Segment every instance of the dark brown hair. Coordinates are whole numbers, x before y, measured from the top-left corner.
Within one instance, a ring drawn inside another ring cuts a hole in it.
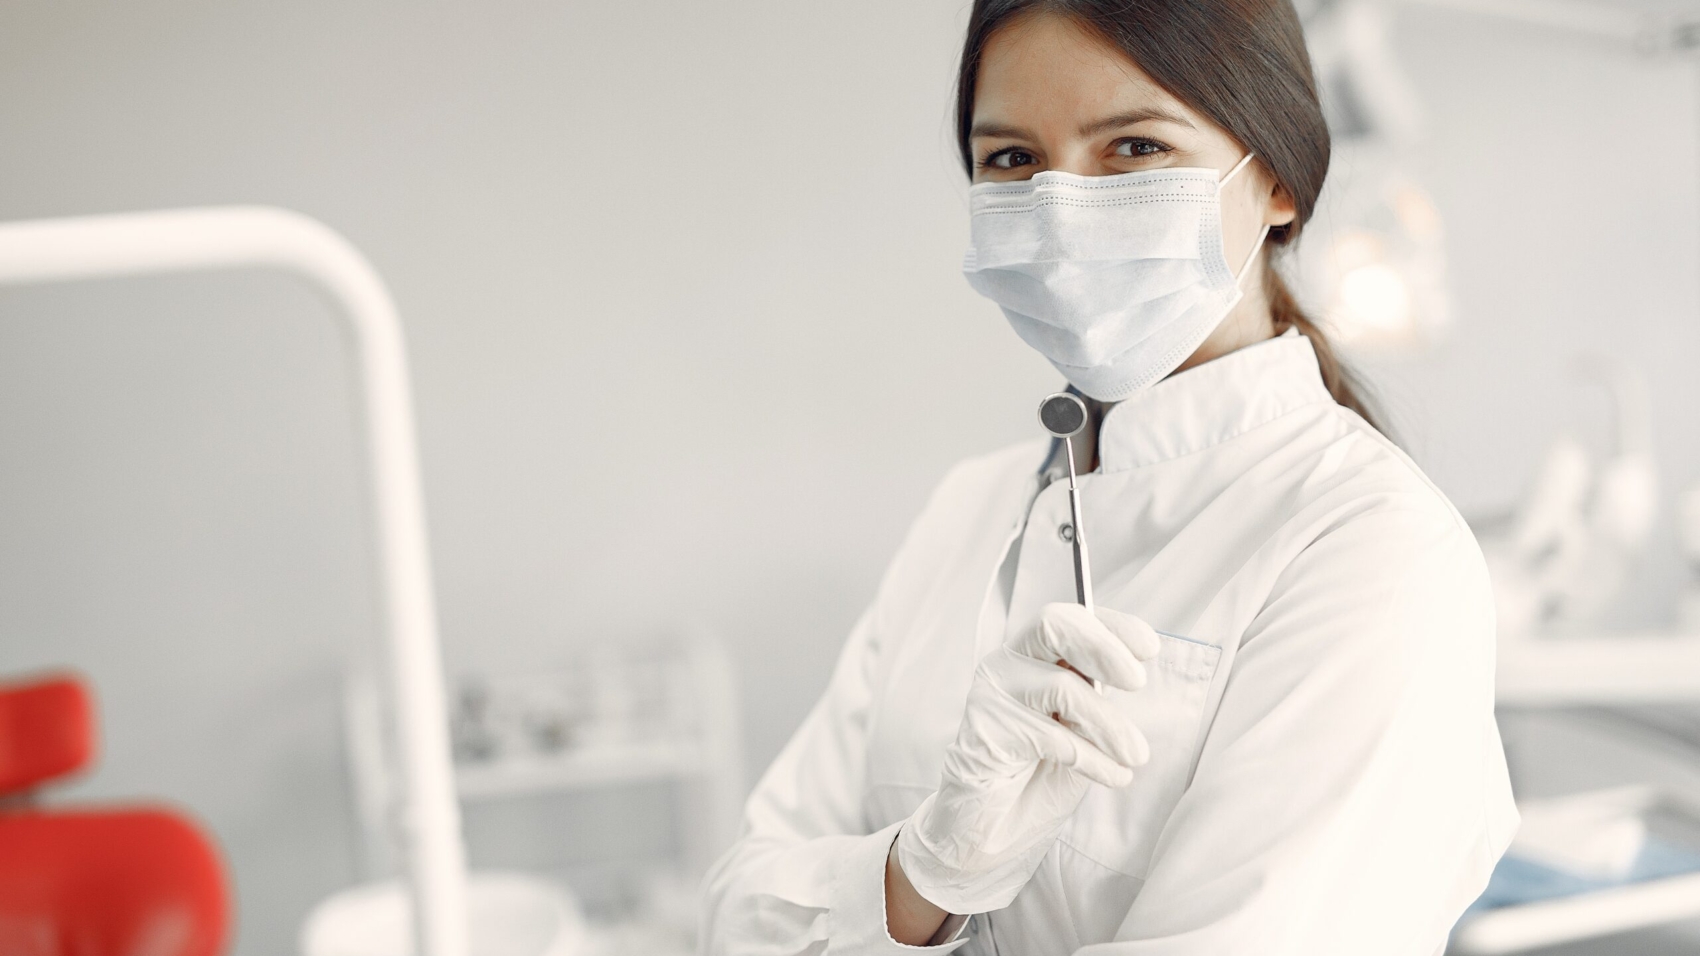
[[[974,0],[957,82],[957,134],[963,162],[971,177],[975,166],[970,141],[976,83],[983,52],[994,32],[1016,19],[1044,12],[1069,17],[1118,48],[1167,91],[1220,126],[1246,148],[1292,198],[1298,215],[1291,224],[1271,230],[1267,241],[1280,247],[1292,243],[1313,212],[1329,166],[1331,139],[1318,98],[1300,19],[1289,0]],[[1374,424],[1376,419],[1321,329],[1304,313],[1267,254],[1262,257],[1264,286],[1277,334],[1295,326],[1313,342],[1325,385],[1336,401]]]

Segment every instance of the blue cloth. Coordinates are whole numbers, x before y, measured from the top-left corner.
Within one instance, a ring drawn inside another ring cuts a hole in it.
[[[1466,912],[1466,916],[1497,908],[1559,898],[1700,871],[1700,852],[1690,847],[1650,838],[1624,878],[1615,880],[1584,877],[1510,855],[1503,857],[1492,874],[1487,888]]]

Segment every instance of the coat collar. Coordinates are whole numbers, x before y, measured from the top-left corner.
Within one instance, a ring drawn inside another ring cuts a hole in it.
[[[1304,405],[1334,401],[1324,385],[1312,343],[1294,328],[1282,334],[1172,375],[1108,408],[1100,428],[1098,449],[1100,473],[1117,472],[1178,458],[1223,443]],[[1054,442],[1041,472],[1062,468],[1058,441]]]

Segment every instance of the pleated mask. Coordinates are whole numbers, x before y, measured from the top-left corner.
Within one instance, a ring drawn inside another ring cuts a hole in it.
[[[1224,177],[1214,168],[1181,167],[1094,177],[1045,170],[1022,182],[976,184],[970,190],[971,242],[962,267],[971,286],[998,304],[1019,336],[1043,355],[1080,391],[1100,401],[1118,401],[1168,375],[1202,343],[1244,294],[1239,283],[1269,233],[1266,225],[1236,276],[1224,257],[1220,192],[1254,158],[1249,153]]]

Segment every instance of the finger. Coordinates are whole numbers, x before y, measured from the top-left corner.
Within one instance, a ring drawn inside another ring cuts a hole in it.
[[[1080,605],[1053,603],[1043,607],[1036,625],[1025,630],[1011,645],[1016,651],[1032,658],[1050,663],[1063,659],[1086,676],[1126,690],[1136,690],[1146,684],[1144,666],[1111,629]]]
[[[1058,658],[1056,665],[1065,669],[1081,678],[1089,683],[1093,683],[1094,679],[1073,666],[1065,659]]]
[[[992,667],[992,677],[999,689],[1041,717],[1050,717],[1125,766],[1137,766],[1149,759],[1149,748],[1143,735],[1128,717],[1117,709],[1113,702],[1096,693],[1085,683],[1060,668],[1006,650],[1004,660]]]
[[[1115,788],[1124,787],[1133,781],[1133,771],[1082,737],[1055,721],[1023,708],[1024,713],[1021,719],[1026,726],[1038,759],[1050,761],[1105,786]]]
[[[1140,617],[1097,605],[1094,609],[1095,616],[1142,662],[1157,659],[1161,650],[1161,641],[1155,629]]]

